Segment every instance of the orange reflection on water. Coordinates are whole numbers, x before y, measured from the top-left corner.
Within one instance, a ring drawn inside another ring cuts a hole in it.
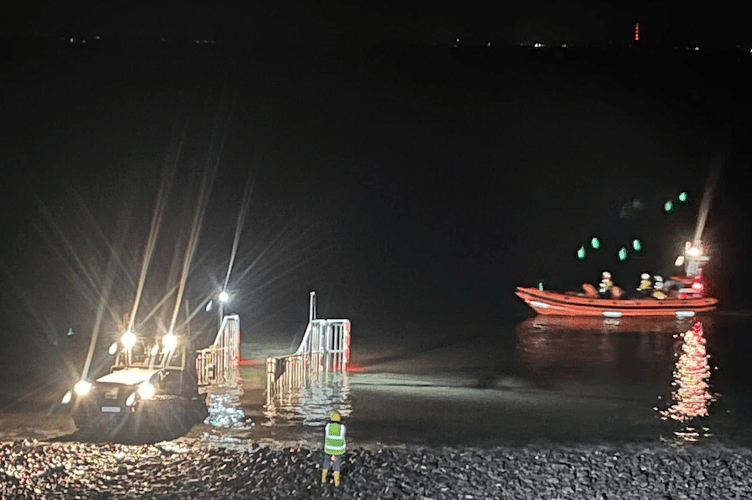
[[[694,443],[703,438],[712,436],[708,427],[698,425],[701,420],[709,415],[708,409],[710,404],[716,400],[717,396],[710,392],[709,380],[711,371],[708,360],[710,356],[706,353],[706,339],[704,335],[702,322],[697,321],[688,331],[681,335],[682,339],[681,348],[677,355],[672,384],[672,404],[665,410],[659,411],[662,421],[671,419],[679,423],[679,427],[672,432],[677,440],[676,444]]]
[[[539,387],[548,387],[553,383],[573,378],[594,380],[617,379],[627,382],[656,381],[664,378],[666,362],[671,360],[671,335],[690,326],[685,320],[654,318],[620,318],[616,319],[536,316],[519,324],[517,328],[517,358],[531,381]]]
[[[716,398],[709,390],[708,380],[710,376],[709,356],[706,351],[706,343],[701,322],[696,322],[691,329],[682,335],[683,341],[673,374],[674,376],[672,395],[673,403],[668,409],[660,412],[664,420],[669,418],[683,422],[699,417],[704,417],[708,415],[708,406]]]

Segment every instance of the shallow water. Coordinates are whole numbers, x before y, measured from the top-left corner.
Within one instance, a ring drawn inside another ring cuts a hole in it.
[[[366,331],[353,330],[353,372],[331,373],[322,379],[269,400],[265,388],[265,364],[242,365],[240,385],[214,388],[208,393],[209,417],[191,430],[187,437],[222,446],[245,446],[253,442],[270,440],[318,445],[330,410],[337,409],[344,415],[351,443],[373,444],[480,445],[530,444],[667,443],[681,445],[695,442],[752,445],[751,387],[749,374],[750,318],[717,315],[702,319],[702,336],[706,339],[707,373],[697,373],[695,382],[707,381],[696,395],[708,395],[701,408],[691,409],[699,416],[705,408],[708,415],[680,420],[666,410],[677,405],[677,362],[686,350],[684,334],[695,321],[618,320],[568,321],[534,317],[500,329],[499,334],[470,336],[448,334],[402,342],[385,342]],[[33,397],[37,404],[5,404],[0,412],[0,439],[31,437],[50,439],[72,433],[72,423],[50,398]],[[243,357],[260,359],[286,351],[277,345],[258,343],[243,345]]]
[[[676,364],[684,351],[684,336],[696,321],[626,320],[566,321],[536,317],[517,323],[512,330],[473,339],[435,341],[421,349],[411,345],[403,349],[362,346],[353,360],[354,371],[343,374],[330,374],[326,380],[286,392],[281,398],[265,402],[260,392],[240,398],[253,427],[236,439],[280,438],[316,442],[330,410],[337,409],[346,417],[350,439],[365,443],[411,443],[433,445],[500,445],[512,443],[561,443],[568,444],[665,442],[680,445],[696,442],[750,444],[749,431],[752,427],[749,406],[752,395],[746,370],[749,320],[717,316],[702,319],[702,335],[706,339],[707,373],[697,373],[695,379],[709,383],[697,395],[709,395],[702,408],[688,410],[677,401]],[[666,411],[672,407],[694,412],[677,420],[679,413]],[[260,378],[257,368],[244,368],[244,376]]]

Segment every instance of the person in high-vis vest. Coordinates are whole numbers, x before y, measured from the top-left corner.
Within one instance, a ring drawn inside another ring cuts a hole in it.
[[[605,270],[602,274],[602,279],[599,285],[599,293],[601,297],[608,297],[612,295],[612,290],[614,285],[611,279],[611,273]]]
[[[641,280],[636,290],[638,295],[644,297],[650,295],[653,285],[650,279],[650,273],[643,273],[641,276]]]
[[[341,423],[340,415],[337,411],[333,411],[330,417],[330,421],[325,428],[325,434],[324,457],[322,475],[322,483],[326,483],[329,469],[333,469],[333,475],[335,486],[339,486],[340,482],[340,469],[342,458],[346,450],[346,443],[345,434],[346,430],[345,425]]]
[[[663,285],[663,278],[660,276],[655,276],[654,279],[655,280],[654,285],[654,290],[652,296],[657,299],[664,300],[667,296],[664,290]]]

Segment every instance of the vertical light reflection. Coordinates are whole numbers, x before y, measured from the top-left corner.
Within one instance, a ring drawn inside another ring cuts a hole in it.
[[[671,419],[680,423],[680,427],[673,432],[679,441],[694,442],[701,438],[711,436],[707,427],[700,427],[700,419],[708,416],[708,406],[717,398],[710,391],[708,380],[710,376],[709,356],[706,351],[706,340],[704,336],[702,323],[697,321],[690,330],[680,335],[683,340],[673,374],[672,404],[665,410],[659,412],[663,421]]]
[[[235,385],[219,387],[215,387],[207,391],[207,403],[209,415],[205,422],[211,426],[219,428],[242,429],[248,429],[254,425],[250,422],[241,406],[241,401],[243,393],[242,385],[239,383]]]
[[[311,427],[317,427],[328,420],[332,410],[337,410],[343,418],[347,418],[352,413],[352,406],[350,396],[351,389],[348,372],[336,372],[332,371],[321,375],[304,384],[287,388],[268,400],[264,407],[264,414],[269,425],[301,425]]]

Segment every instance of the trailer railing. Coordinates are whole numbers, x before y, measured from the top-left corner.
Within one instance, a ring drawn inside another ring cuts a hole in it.
[[[287,390],[294,389],[311,383],[325,380],[328,374],[346,372],[350,357],[351,322],[347,319],[315,319],[315,292],[311,292],[309,322],[299,348],[294,354],[279,357],[267,358],[266,362],[267,374],[267,404]]]
[[[216,384],[229,384],[237,382],[240,358],[240,321],[238,315],[227,315],[223,319],[220,329],[212,345],[204,349],[198,350],[196,362],[199,387]]]

